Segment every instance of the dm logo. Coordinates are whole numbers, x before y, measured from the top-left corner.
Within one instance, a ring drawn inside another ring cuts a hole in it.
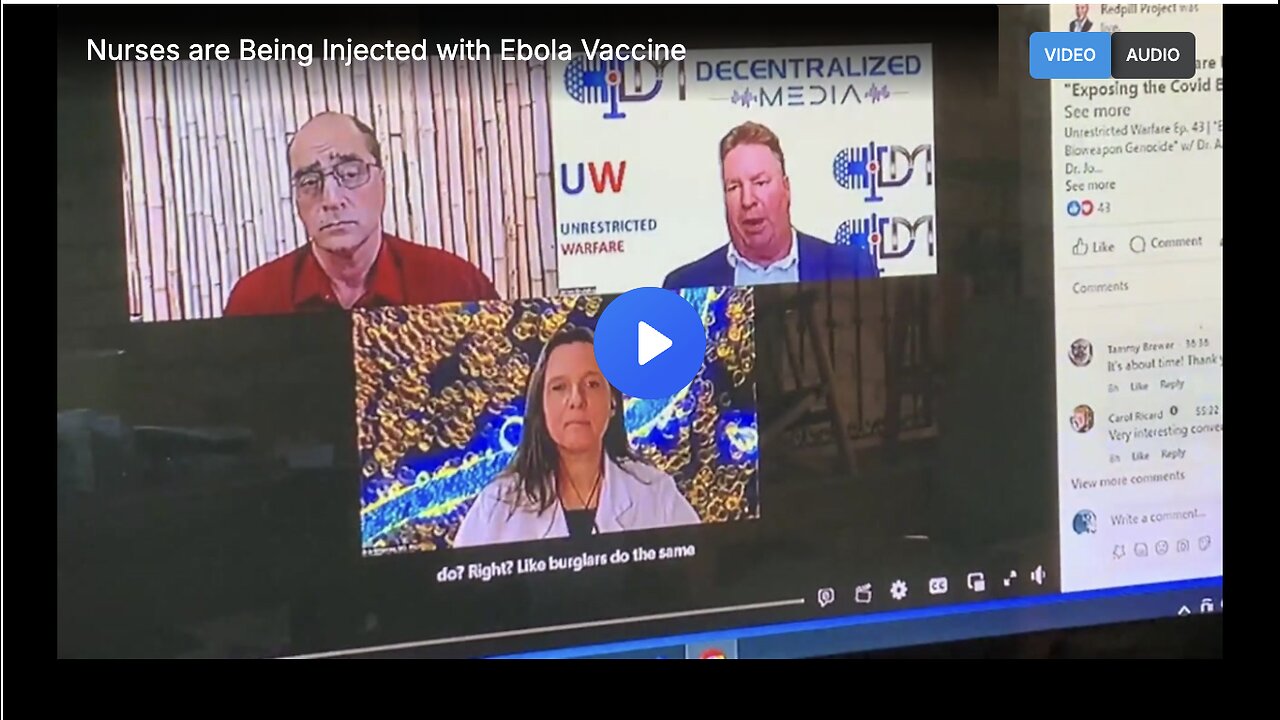
[[[863,249],[870,247],[872,252],[881,260],[894,260],[903,258],[911,254],[919,242],[925,246],[930,257],[936,255],[935,221],[933,215],[924,215],[913,220],[905,217],[890,217],[873,214],[866,218],[854,218],[842,222],[835,232],[835,243],[850,245]]]
[[[621,102],[646,102],[658,96],[664,86],[664,72],[670,61],[634,61],[630,63],[616,60],[606,61],[600,60],[592,61],[583,56],[578,56],[569,61],[566,66],[564,79],[567,94],[576,101],[583,104],[608,104],[608,110],[601,116],[605,119],[625,119],[626,113],[621,111]],[[680,100],[686,100],[685,70],[683,61],[676,61],[676,81]],[[632,87],[628,93],[628,83]]]
[[[923,160],[925,185],[932,186],[934,182],[934,162],[932,144],[921,144],[912,151],[903,146],[878,144],[872,141],[864,145],[842,149],[836,153],[833,163],[833,175],[836,183],[844,189],[866,191],[865,202],[880,202],[884,200],[881,190],[902,187],[914,179],[918,160]]]

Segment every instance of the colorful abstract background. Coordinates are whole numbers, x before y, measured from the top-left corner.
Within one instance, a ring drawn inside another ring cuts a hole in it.
[[[544,344],[566,324],[593,328],[608,299],[597,296],[569,296],[556,298],[374,309],[356,312],[354,320],[357,422],[360,455],[362,551],[367,555],[447,548],[475,496],[508,465],[521,436],[527,382]],[[625,422],[633,447],[650,462],[670,474],[706,524],[759,517],[757,424],[754,379],[754,300],[750,288],[698,288],[680,292],[702,314],[709,338],[704,366],[688,387],[670,398],[651,400],[625,398]]]

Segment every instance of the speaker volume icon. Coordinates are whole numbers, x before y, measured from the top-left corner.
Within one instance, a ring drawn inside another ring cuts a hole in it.
[[[1037,566],[1030,574],[1030,578],[1038,585],[1043,585],[1047,575],[1043,567],[1044,566]]]

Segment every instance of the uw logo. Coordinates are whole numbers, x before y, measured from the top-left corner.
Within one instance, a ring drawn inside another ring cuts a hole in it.
[[[870,246],[873,253],[881,260],[892,260],[907,257],[915,250],[917,243],[923,243],[930,257],[936,255],[935,220],[933,215],[924,215],[912,220],[905,217],[880,216],[874,213],[868,217],[850,219],[841,223],[835,233],[836,244],[845,244],[863,248]]]
[[[564,76],[564,81],[567,94],[580,104],[608,104],[608,110],[601,116],[605,119],[625,119],[627,114],[621,110],[621,104],[629,102],[645,102],[656,98],[664,87],[664,73],[671,60],[656,61],[652,60],[625,62],[616,60],[606,61],[600,60],[592,61],[583,56],[577,56],[567,63]],[[676,61],[676,80],[679,100],[686,100],[686,83],[684,61]],[[653,78],[645,78],[648,70],[652,71]],[[633,88],[628,91],[628,78]],[[646,90],[645,85],[649,80],[651,84]]]
[[[865,202],[880,202],[885,199],[881,193],[884,189],[904,187],[915,178],[918,160],[923,160],[923,182],[930,187],[934,182],[934,162],[932,144],[922,144],[911,150],[903,146],[871,143],[843,149],[837,152],[833,160],[833,177],[839,186],[846,189],[866,191]]]
[[[582,193],[586,186],[586,174],[590,175],[592,188],[596,194],[603,194],[607,191],[617,194],[622,191],[627,162],[623,160],[615,164],[609,160],[602,163],[591,162],[585,163],[580,162],[576,164],[576,183],[571,185],[569,177],[569,165],[561,162],[560,169],[560,182],[562,190],[569,195],[576,195]]]

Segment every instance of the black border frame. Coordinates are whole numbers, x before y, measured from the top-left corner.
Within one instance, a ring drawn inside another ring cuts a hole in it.
[[[129,36],[145,38],[167,22],[207,36],[237,28],[235,36],[244,35],[249,24],[289,26],[291,33],[307,32],[313,24],[299,21],[293,8],[275,8],[284,18],[263,8],[186,6],[58,7],[9,6],[5,8],[5,78],[9,99],[24,98],[24,102],[7,104],[7,137],[15,148],[23,136],[37,130],[29,114],[47,90],[38,68],[49,54],[42,31],[51,15],[56,16],[59,37],[83,27],[127,29]],[[1221,657],[1221,615],[1192,620],[1160,619],[1149,622],[1027,634],[858,654],[863,657],[932,656],[1027,657],[1027,649],[1051,637],[1050,648],[1066,648],[1065,652],[1032,653],[1032,656],[1076,656],[1088,654],[1089,639],[1101,633],[1132,632],[1134,655],[1143,655],[1169,638],[1180,639],[1178,656]],[[710,38],[715,31],[740,30],[739,38],[757,37],[760,46],[794,42],[792,32],[802,27],[813,32],[812,42],[849,42],[855,38],[836,29],[846,24],[838,18],[858,15],[859,37],[876,33],[876,20],[888,17],[882,8],[852,7],[791,8],[787,16],[761,24],[758,12],[722,23],[716,30],[704,30],[701,38]],[[475,11],[449,6],[429,7],[359,8],[363,26],[411,18],[441,28],[465,27]],[[1266,46],[1245,36],[1273,24],[1275,17],[1250,6],[1248,19],[1242,7],[1233,7],[1226,15],[1224,31],[1234,42],[1233,51],[1247,56]],[[543,7],[515,6],[503,9],[484,8],[487,18],[504,17],[494,35],[547,36],[531,30],[540,23],[557,23]],[[931,8],[926,25],[956,31],[957,24],[995,11],[994,6],[966,7]],[[610,6],[593,9],[590,18],[577,17],[556,28],[580,27],[572,22],[601,22],[595,15],[653,12],[655,35],[681,20],[646,8]],[[1268,143],[1262,129],[1250,130],[1249,124],[1265,120],[1255,114],[1243,113],[1233,116],[1233,122],[1244,125],[1246,141],[1253,147]],[[10,238],[26,237],[35,228],[22,228],[31,218],[14,212],[13,206],[5,224]],[[80,345],[87,340],[66,325],[59,311],[58,344]],[[1253,66],[1248,58],[1242,62],[1240,88],[1254,84],[1246,74]],[[5,158],[6,175],[14,180],[15,152]],[[76,62],[58,42],[57,63]],[[1243,205],[1242,194],[1234,191],[1225,198],[1227,205]],[[883,42],[895,41],[894,33],[881,30],[873,39]],[[60,284],[64,273],[60,252],[57,270]],[[690,47],[706,46],[706,41],[689,40]],[[1257,78],[1257,88],[1269,87],[1267,79]],[[60,181],[57,203],[73,201],[63,197]],[[576,8],[565,8],[565,15],[578,15]],[[59,156],[59,181],[65,165]],[[630,23],[628,37],[639,26]],[[60,246],[63,229],[58,229]],[[822,14],[816,19],[809,11]]]

